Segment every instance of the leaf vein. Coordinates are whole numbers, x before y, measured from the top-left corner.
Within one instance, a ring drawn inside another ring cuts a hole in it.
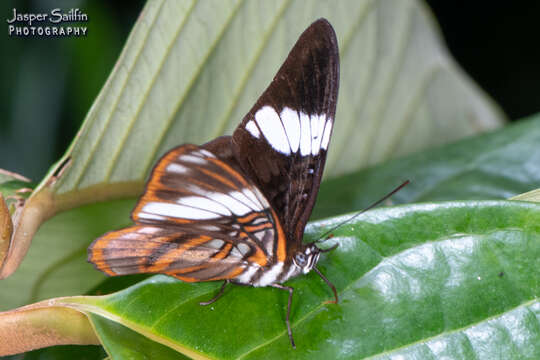
[[[209,47],[206,57],[199,63],[196,72],[186,88],[182,97],[176,105],[170,116],[165,123],[166,125],[155,143],[156,145],[148,152],[151,154],[146,162],[144,174],[148,173],[149,168],[152,166],[153,160],[156,157],[165,136],[172,125],[175,116],[186,100],[191,90],[201,75],[204,67],[208,62],[214,53],[220,40],[221,40],[226,32],[235,16],[245,1],[240,1],[235,7],[226,21],[221,31]]]
[[[115,100],[111,110],[108,115],[106,120],[102,131],[100,131],[97,137],[92,145],[88,155],[77,176],[73,184],[73,189],[77,189],[85,174],[101,142],[111,121],[114,111],[117,107],[120,100],[121,96],[119,95]],[[128,75],[132,71],[138,62],[141,55],[143,51],[143,47],[141,47],[128,71]],[[129,80],[129,76],[126,77],[119,93],[120,94],[124,91]],[[156,14],[151,25],[149,26],[153,26],[159,16]],[[148,31],[145,36],[144,41],[146,41],[151,31]],[[158,11],[158,14],[161,9],[164,3],[162,2]],[[85,120],[85,125],[87,122]]]
[[[168,45],[158,67],[158,72],[153,76],[142,98],[147,99],[150,92],[153,89],[156,82],[162,72],[164,63],[169,57],[169,55],[180,34],[184,28],[186,23],[198,2],[193,1],[190,7],[184,17],[184,19],[178,28],[172,39]],[[118,157],[124,148],[124,145],[131,134],[131,130],[137,121],[142,110],[146,103],[146,101],[140,101],[134,115],[125,130],[121,140],[119,142],[115,152],[111,157],[104,181],[108,182],[117,162]]]

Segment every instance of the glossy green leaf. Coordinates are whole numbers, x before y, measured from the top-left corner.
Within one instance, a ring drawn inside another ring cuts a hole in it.
[[[101,336],[103,345],[110,355],[112,359],[130,359],[134,360],[141,359],[158,359],[162,360],[173,359],[189,359],[168,347],[153,341],[119,324],[96,315],[90,315],[90,318],[96,330]]]
[[[82,128],[65,155],[51,170],[28,201],[14,230],[13,250],[0,269],[0,277],[6,277],[15,271],[28,249],[33,235],[41,223],[57,212],[92,202],[137,195],[153,163],[165,151],[182,143],[203,143],[233,130],[272,78],[301,32],[318,17],[325,17],[334,24],[340,46],[342,80],[332,150],[328,160],[327,174],[333,176],[399,155],[449,141],[497,126],[503,122],[503,115],[448,57],[429,13],[421,3],[412,0],[399,2],[359,0],[307,2],[301,0],[261,1],[218,0],[173,2],[158,0],[147,2],[112,73],[89,112]]]
[[[411,183],[391,198],[393,203],[411,203],[425,201],[491,199],[505,199],[540,188],[540,114],[489,133],[466,139],[424,152],[420,152],[337,178],[328,180],[322,184],[313,217],[320,218],[361,210],[382,197],[403,181],[409,179]],[[518,200],[534,200],[532,194],[527,198],[517,196]]]
[[[75,359],[80,360],[104,360],[107,356],[101,345],[89,345],[85,346],[75,345],[64,345],[62,346],[57,346],[40,349],[17,355],[2,358],[2,360],[71,360]]]
[[[211,298],[220,285],[215,283],[187,284],[162,275],[155,276],[123,291],[102,297],[80,297],[63,299],[58,303],[106,318],[184,354],[206,358],[234,359],[285,358],[361,358],[371,356],[386,358],[400,355],[417,358],[494,358],[539,358],[540,349],[540,205],[513,201],[470,201],[411,205],[377,209],[334,231],[332,239],[325,241],[325,247],[336,241],[340,247],[320,259],[319,268],[339,289],[340,304],[327,304],[332,297],[330,289],[313,273],[286,283],[295,288],[291,319],[298,349],[292,350],[285,330],[286,292],[270,288],[230,287],[219,301],[207,307],[201,307],[197,302]],[[314,240],[327,228],[341,220],[337,218],[310,225],[307,230],[307,240]],[[115,336],[97,329],[103,341],[115,342]]]

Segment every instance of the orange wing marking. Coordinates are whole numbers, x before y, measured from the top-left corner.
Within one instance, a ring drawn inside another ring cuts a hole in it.
[[[219,160],[214,158],[209,158],[208,160],[216,165],[225,169],[227,173],[235,177],[236,180],[241,183],[243,187],[247,188],[251,188],[250,184],[248,184],[246,180],[234,169],[230,166],[222,161]]]
[[[146,267],[146,271],[153,272],[161,272],[170,267],[171,261],[167,260],[162,260],[163,257],[166,257],[170,259],[180,259],[183,253],[188,250],[197,246],[205,243],[212,239],[208,236],[199,236],[188,241],[182,244],[179,248],[171,250],[163,254],[157,259],[153,265]]]
[[[287,256],[286,241],[286,237],[274,209],[271,209],[273,220],[274,218],[275,227],[277,231],[276,238],[277,236],[277,252],[276,250],[277,257],[277,261],[280,262],[284,262]]]

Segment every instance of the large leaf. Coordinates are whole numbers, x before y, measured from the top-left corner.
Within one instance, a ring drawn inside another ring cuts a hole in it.
[[[88,345],[84,346],[80,345],[64,345],[62,346],[56,346],[45,348],[43,348],[16,355],[10,357],[2,358],[2,360],[71,360],[75,359],[80,360],[102,360],[106,359],[106,353],[101,345]]]
[[[285,1],[192,1],[170,2],[160,0],[147,3],[110,77],[90,110],[81,130],[65,155],[52,169],[26,204],[21,217],[14,225],[13,247],[0,271],[0,277],[7,277],[16,269],[29,248],[31,239],[41,223],[57,212],[87,203],[138,194],[152,164],[164,151],[183,142],[202,143],[233,129],[271,79],[301,31],[318,17],[327,17],[335,26],[341,50],[342,77],[333,150],[328,161],[328,174],[333,176],[379,161],[497,126],[502,118],[500,112],[461,72],[447,55],[430,15],[422,5],[415,1],[363,0],[307,2],[299,0]]]
[[[155,342],[191,356],[226,359],[241,358],[362,358],[368,356],[430,358],[446,357],[507,358],[538,358],[540,354],[540,228],[540,205],[513,201],[472,201],[422,204],[377,209],[334,231],[334,236],[325,246],[337,241],[340,247],[322,258],[318,265],[339,290],[340,304],[327,304],[332,295],[328,287],[313,273],[289,282],[295,289],[291,320],[298,349],[291,350],[284,323],[287,293],[277,289],[236,287],[228,289],[222,299],[207,307],[201,307],[197,302],[211,298],[219,285],[214,283],[187,284],[162,275],[156,276],[118,293],[99,297],[79,297],[51,300],[50,305],[71,307],[90,314],[101,340],[107,345],[126,350],[125,337],[133,330]],[[308,226],[307,238],[314,241],[324,230],[341,220],[337,218]],[[100,329],[100,325],[113,326],[110,322],[118,324],[116,332]]]
[[[341,83],[338,118],[341,126],[336,127],[335,142],[343,145],[342,138],[351,136],[351,127],[361,132],[356,139],[366,144],[368,150],[359,152],[358,148],[334,151],[335,156],[354,160],[343,169],[354,169],[366,163],[362,158],[368,154],[375,160],[388,158],[387,152],[401,153],[455,139],[479,129],[491,128],[500,122],[499,115],[478,92],[473,95],[472,85],[464,80],[446,55],[424,9],[412,0],[398,5],[388,1],[345,1],[336,6],[332,1],[309,5],[302,1],[262,2],[218,1],[172,3],[156,1],[148,3],[130,38],[120,62],[93,108],[72,153],[77,160],[54,187],[54,192],[60,194],[98,184],[128,181],[142,181],[157,157],[170,148],[184,142],[203,143],[233,129],[269,82],[277,69],[301,32],[316,18],[326,16],[335,26],[341,46],[342,73],[346,75]],[[396,132],[401,139],[391,141],[392,135],[386,132],[374,149],[368,144],[374,139],[358,110],[362,108],[371,127],[383,128],[387,125],[408,129]],[[421,136],[407,121],[413,121],[430,135]],[[427,123],[440,129],[427,132]],[[414,136],[410,144],[406,138],[408,133]],[[379,115],[379,107],[390,109]],[[442,98],[448,101],[443,105],[438,101]],[[449,94],[455,102],[448,104]],[[99,131],[96,138],[90,131]]]
[[[140,334],[123,326],[116,322],[108,320],[99,316],[91,314],[90,318],[98,333],[100,334],[103,345],[111,356],[112,359],[157,359],[162,360],[173,359],[177,360],[184,359],[188,359],[172,349],[159,343],[155,342]]]

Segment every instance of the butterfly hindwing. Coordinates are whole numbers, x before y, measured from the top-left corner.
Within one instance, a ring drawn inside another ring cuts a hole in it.
[[[100,270],[110,275],[121,275],[141,273],[163,273],[174,276],[184,281],[218,280],[236,276],[241,270],[242,254],[235,248],[233,243],[215,239],[210,236],[182,231],[171,227],[164,227],[141,225],[137,225],[122,230],[110,232],[94,241],[89,249],[89,260]]]
[[[261,96],[233,134],[232,149],[241,167],[256,184],[278,214],[289,242],[288,246],[293,250],[300,246],[305,226],[313,208],[320,184],[335,114],[339,81],[339,60],[336,36],[331,26],[326,20],[322,19],[312,24],[300,37],[270,85]]]
[[[247,265],[256,264],[261,267],[275,261],[283,261],[285,254],[285,238],[274,212],[266,199],[252,182],[241,174],[234,163],[228,163],[203,147],[188,144],[177,147],[163,156],[153,169],[144,193],[132,213],[132,218],[137,225],[117,231],[110,232],[95,240],[89,249],[89,259],[99,269],[110,275],[121,275],[144,272],[169,274],[186,281],[204,281],[234,278],[241,275]]]

